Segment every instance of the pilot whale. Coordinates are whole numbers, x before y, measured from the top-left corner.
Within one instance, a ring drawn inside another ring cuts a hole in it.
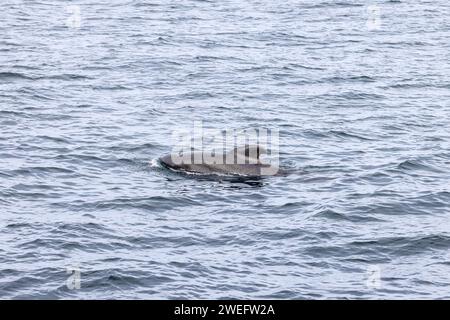
[[[198,151],[174,153],[163,156],[159,160],[162,165],[173,170],[208,175],[214,174],[217,175],[233,175],[257,177],[263,176],[274,175],[278,172],[278,166],[270,163],[263,162],[260,156],[267,153],[265,148],[259,145],[248,145],[241,147],[237,147],[228,152],[220,153],[215,153]]]

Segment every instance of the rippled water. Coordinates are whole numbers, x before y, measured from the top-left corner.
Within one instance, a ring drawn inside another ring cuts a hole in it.
[[[2,1],[0,27],[0,298],[446,298],[450,298],[450,159],[449,140],[450,96],[449,3],[445,1],[282,1],[137,1],[77,1],[81,20],[67,20],[76,12],[71,1]],[[183,177],[149,163],[172,149],[170,138],[174,130],[191,127],[193,120],[202,120],[205,126],[222,129],[265,127],[280,129],[282,163],[292,173],[252,183]],[[81,289],[69,289],[72,282],[78,268],[81,273]],[[381,20],[367,10],[373,4]]]

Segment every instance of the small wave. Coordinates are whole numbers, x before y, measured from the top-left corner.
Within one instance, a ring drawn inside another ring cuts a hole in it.
[[[308,9],[317,9],[331,7],[344,7],[342,8],[351,7],[360,7],[365,5],[361,3],[347,2],[320,2],[322,3],[307,5],[303,6],[303,8]]]
[[[367,215],[368,214],[363,215],[346,214],[335,211],[334,210],[326,209],[315,214],[314,216],[317,217],[321,217],[326,218],[332,220],[342,221],[359,222],[366,222],[370,221],[379,222],[383,221],[383,220]]]
[[[447,83],[396,83],[388,86],[383,86],[380,88],[385,89],[414,89],[433,88],[440,88],[445,89],[450,88],[450,85]]]
[[[123,151],[130,152],[145,151],[149,151],[157,147],[159,145],[151,143],[146,143],[137,145],[129,144],[122,144],[121,142],[121,144],[109,147],[108,148],[109,150],[114,151]]]
[[[70,142],[70,141],[61,137],[55,137],[44,135],[39,135],[35,137],[41,139],[50,141],[58,143],[69,144]]]
[[[39,77],[35,78],[38,79],[45,79],[64,80],[82,80],[91,79],[93,78],[84,75],[74,74],[59,74],[55,75],[51,75]]]
[[[367,240],[355,241],[348,244],[350,247],[359,248],[372,248],[378,251],[385,251],[391,252],[393,256],[401,256],[414,255],[429,251],[430,250],[446,250],[450,249],[450,237],[443,235],[425,235],[427,236],[404,237],[390,237],[373,240]]]
[[[379,100],[384,98],[384,96],[379,94],[368,93],[360,92],[345,92],[343,93],[338,95],[335,97],[347,100],[371,100],[371,99],[375,100]]]
[[[259,232],[253,236],[257,239],[265,239],[274,241],[277,240],[283,240],[288,239],[299,238],[303,237],[307,234],[304,230],[298,229],[289,229],[285,230],[278,228],[273,229],[275,230]]]
[[[17,229],[33,227],[37,227],[38,224],[22,223],[11,223],[6,225],[6,228],[14,229],[19,228]]]
[[[341,77],[337,76],[328,78],[326,78],[323,80],[318,82],[322,82],[329,83],[327,82],[334,83],[338,83],[342,82],[346,83],[351,82],[360,82],[365,83],[376,82],[376,79],[372,77],[363,75],[361,76]]]
[[[66,173],[64,174],[74,173],[74,171],[69,169],[57,167],[41,167],[37,166],[35,167],[29,167],[18,169],[11,171],[12,174],[19,175],[30,175],[46,173],[46,174],[53,173]]]
[[[116,84],[118,85],[110,85],[92,86],[93,91],[94,90],[132,90],[132,88],[124,85]]]
[[[53,206],[63,207],[67,207],[75,211],[89,211],[127,209],[138,209],[153,212],[162,212],[189,205],[192,206],[202,205],[201,203],[185,197],[174,197],[154,196],[152,197],[147,197],[119,198],[103,201],[72,203],[54,203]]]
[[[407,160],[398,164],[397,168],[402,170],[405,171],[426,171],[438,173],[443,173],[444,171],[431,165],[419,160]]]
[[[351,138],[351,139],[364,140],[368,141],[372,140],[374,140],[363,136],[350,133],[344,131],[334,130],[330,130],[329,133],[335,136],[346,139]]]
[[[60,80],[82,80],[91,79],[93,78],[87,76],[76,74],[64,74],[48,75],[38,76],[36,75],[32,76],[17,72],[0,72],[0,81],[1,79],[10,80],[18,79],[31,80],[41,80],[45,79]],[[29,68],[29,69],[33,70],[37,70],[34,68]],[[24,68],[26,67],[22,67],[20,68]]]
[[[32,116],[24,112],[19,111],[7,110],[0,110],[0,115],[10,115],[19,117],[24,118],[29,118]]]
[[[0,45],[12,46],[19,47],[17,46],[22,46],[21,44],[8,41],[4,40],[0,40]]]
[[[4,79],[5,80],[23,79],[28,80],[33,80],[33,78],[34,77],[28,76],[22,73],[12,72],[0,72],[0,80]]]
[[[296,63],[292,63],[283,67],[283,68],[291,70],[299,69],[316,70],[326,70],[326,69],[321,67],[315,66],[304,65]]]

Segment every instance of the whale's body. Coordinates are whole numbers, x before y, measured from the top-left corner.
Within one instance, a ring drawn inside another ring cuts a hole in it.
[[[211,161],[210,154],[202,152],[192,152],[183,155],[181,162],[179,154],[169,154],[162,157],[159,160],[161,164],[173,170],[209,175],[211,174],[222,175],[228,175],[251,176],[257,177],[267,175],[271,175],[277,172],[278,168],[272,165],[262,163],[259,158],[261,154],[266,151],[259,146],[248,146],[240,148],[236,148],[229,152],[214,156],[216,161]]]
[[[243,175],[248,176],[261,176],[261,169],[263,165],[259,164],[211,164],[201,163],[197,164],[193,163],[175,163],[172,159],[172,155],[169,154],[160,158],[160,162],[165,166],[171,169],[175,170],[179,170],[189,172],[205,174]],[[191,154],[195,157],[195,152]]]

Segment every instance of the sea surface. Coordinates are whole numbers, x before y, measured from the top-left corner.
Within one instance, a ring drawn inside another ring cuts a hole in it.
[[[195,1],[191,0],[3,1],[0,7],[0,299],[220,299],[224,298],[261,299],[450,299],[450,5],[448,1],[254,0]],[[174,173],[155,164],[155,159],[172,151],[172,132],[190,128],[195,120],[207,127],[221,130],[266,127],[280,130],[280,159],[288,174],[251,181],[216,178],[205,179]]]

